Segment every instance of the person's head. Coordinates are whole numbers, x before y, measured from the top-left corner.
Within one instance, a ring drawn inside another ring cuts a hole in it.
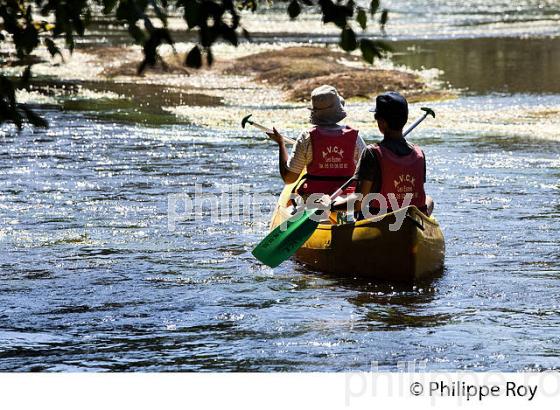
[[[389,132],[401,132],[408,119],[408,103],[404,96],[403,96],[397,92],[390,91],[379,95],[376,98],[376,105],[372,110],[375,114],[375,118],[377,121],[380,132],[384,135]]]
[[[310,116],[310,122],[315,125],[332,125],[337,123],[346,117],[347,113],[344,109],[345,101],[334,87],[327,85],[323,85],[314,89],[311,94],[311,100],[312,106],[308,109],[311,111]]]

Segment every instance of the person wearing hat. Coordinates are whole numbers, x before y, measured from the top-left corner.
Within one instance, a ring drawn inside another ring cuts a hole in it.
[[[357,179],[356,192],[361,193],[362,197],[358,196],[337,200],[331,205],[331,209],[344,209],[350,201],[354,201],[354,209],[359,220],[364,217],[360,212],[367,207],[362,208],[362,198],[369,194],[379,194],[384,197],[388,212],[391,212],[391,195],[402,206],[407,194],[410,201],[410,205],[414,205],[426,214],[431,215],[434,205],[432,198],[426,195],[424,189],[424,184],[426,180],[426,165],[424,152],[417,146],[409,143],[403,136],[403,129],[408,119],[408,103],[402,95],[396,92],[386,92],[376,97],[376,106],[369,111],[374,113],[374,117],[377,122],[378,127],[384,138],[380,143],[370,145],[363,151],[357,167],[355,175]],[[369,212],[374,215],[379,214],[379,208],[383,209],[378,200],[374,199],[369,204]]]
[[[312,194],[319,193],[330,195],[354,174],[356,165],[365,146],[365,142],[358,134],[358,130],[338,123],[348,115],[344,109],[345,102],[334,86],[324,85],[313,90],[311,94],[310,121],[312,127],[301,134],[297,139],[289,157],[282,137],[275,128],[267,135],[279,145],[279,168],[282,179],[287,184],[295,182],[305,167],[307,171],[296,191],[304,198]]]

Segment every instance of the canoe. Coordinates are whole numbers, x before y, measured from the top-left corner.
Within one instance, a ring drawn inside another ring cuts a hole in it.
[[[412,283],[429,279],[441,272],[443,268],[445,249],[444,237],[439,225],[434,217],[429,217],[412,205],[387,214],[352,223],[334,224],[329,221],[321,222],[313,234],[295,254],[294,258],[312,270],[339,275],[385,281]],[[272,217],[271,230],[290,217],[293,208],[287,205],[290,195],[295,184],[288,184],[284,188]],[[390,225],[401,218],[403,222],[399,230],[390,229]]]

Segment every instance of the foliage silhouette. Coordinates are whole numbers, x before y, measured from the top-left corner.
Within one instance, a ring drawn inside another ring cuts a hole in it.
[[[133,41],[142,46],[144,58],[137,68],[140,73],[162,61],[157,48],[164,43],[174,46],[174,39],[168,27],[168,15],[182,15],[187,30],[197,34],[197,42],[186,56],[185,65],[192,68],[201,68],[204,58],[209,66],[213,63],[212,46],[220,40],[237,47],[240,35],[250,41],[250,34],[241,24],[241,10],[256,12],[259,7],[260,0],[53,0],[0,0],[0,44],[8,43],[14,46],[18,64],[24,64],[38,47],[45,46],[52,58],[59,57],[64,60],[60,47],[61,40],[71,53],[75,47],[75,36],[83,36],[91,22],[98,17],[105,16],[120,24],[124,24]],[[348,52],[359,48],[365,60],[371,63],[375,57],[379,57],[386,47],[380,42],[365,38],[358,38],[352,26],[354,19],[362,30],[367,30],[368,20],[365,9],[352,0],[278,0],[279,3],[286,3],[286,11],[291,19],[295,19],[305,11],[319,10],[324,24],[332,23],[340,29],[340,46]],[[0,123],[12,122],[20,129],[25,121],[37,126],[47,126],[46,121],[42,119],[27,106],[16,102],[15,89],[26,87],[32,74],[30,64],[19,83],[14,85],[14,80],[0,75]],[[379,0],[369,0],[370,22],[380,8]],[[380,29],[383,33],[388,15],[387,10],[381,10],[379,19]]]

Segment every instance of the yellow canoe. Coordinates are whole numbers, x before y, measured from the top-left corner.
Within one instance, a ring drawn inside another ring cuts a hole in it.
[[[314,270],[339,275],[409,283],[430,278],[443,270],[445,247],[443,234],[437,221],[432,217],[428,217],[414,206],[410,206],[391,213],[353,223],[334,225],[329,222],[321,223],[313,234],[294,256],[296,260]],[[284,187],[271,221],[271,230],[290,217],[292,208],[287,205],[294,183]],[[398,218],[403,218],[402,226],[393,232],[390,227]]]

